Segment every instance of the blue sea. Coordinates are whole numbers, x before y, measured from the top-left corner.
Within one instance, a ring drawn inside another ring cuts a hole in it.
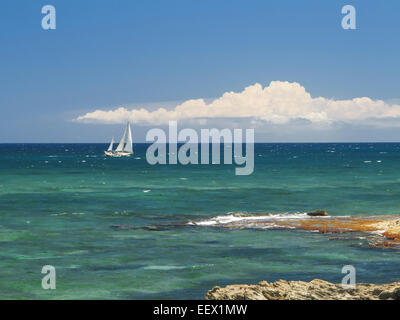
[[[254,174],[247,176],[235,176],[235,165],[149,165],[145,159],[147,144],[134,144],[134,156],[127,158],[109,158],[104,156],[105,144],[0,144],[0,299],[203,299],[206,292],[213,287],[236,283],[256,283],[262,280],[272,282],[280,279],[309,281],[315,278],[340,283],[344,275],[341,271],[344,265],[353,265],[357,271],[357,282],[386,283],[400,280],[399,252],[393,249],[369,248],[367,237],[346,237],[332,241],[332,235],[300,230],[259,230],[248,228],[234,230],[190,223],[231,216],[288,215],[324,208],[331,215],[383,215],[400,214],[400,143],[372,143],[284,144],[255,144],[255,159]],[[44,290],[41,285],[43,265],[53,265],[56,269],[56,290]]]

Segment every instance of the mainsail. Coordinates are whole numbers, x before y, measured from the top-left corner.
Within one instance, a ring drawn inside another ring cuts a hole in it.
[[[124,150],[125,145],[126,141],[126,138],[128,126],[129,123],[128,123],[123,135],[118,146],[117,147],[116,151],[120,152]]]
[[[131,130],[129,122],[128,122],[123,135],[119,144],[116,150],[118,152],[127,152],[131,153],[133,152],[132,143],[132,139]]]
[[[133,146],[132,137],[131,128],[129,122],[128,122],[127,126],[128,132],[127,130],[126,143],[124,149],[125,152],[133,153]]]

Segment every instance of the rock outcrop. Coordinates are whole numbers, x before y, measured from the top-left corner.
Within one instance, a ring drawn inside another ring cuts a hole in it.
[[[400,249],[400,215],[355,216],[326,216],[324,210],[316,210],[316,211],[308,213],[303,216],[298,216],[294,218],[290,214],[286,219],[281,215],[275,218],[274,215],[254,216],[258,219],[252,219],[247,216],[242,219],[235,219],[226,221],[222,220],[217,223],[203,225],[207,227],[212,227],[236,229],[261,229],[265,230],[278,229],[297,229],[315,231],[326,234],[342,234],[354,232],[361,232],[368,233],[373,242],[368,245],[374,248],[378,247],[383,248]],[[203,226],[201,224],[191,223],[191,225]]]
[[[316,211],[308,212],[307,215],[310,216],[328,216],[330,215],[326,212],[328,211],[322,210],[314,210]]]
[[[322,280],[316,279],[309,282],[297,281],[290,281],[280,280],[273,283],[261,282],[257,285],[229,285],[225,288],[215,287],[206,293],[205,298],[209,300],[400,300],[400,282],[396,282],[389,284],[375,285],[377,284],[357,284],[355,289],[344,289],[341,284],[335,284]]]

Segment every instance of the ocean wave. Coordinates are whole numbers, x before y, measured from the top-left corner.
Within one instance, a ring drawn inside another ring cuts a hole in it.
[[[173,270],[190,269],[196,269],[203,268],[212,267],[215,265],[213,264],[208,263],[208,264],[188,265],[157,265],[145,266],[144,269],[147,270],[167,271]]]
[[[50,215],[53,216],[57,216],[72,215],[85,215],[85,213],[83,212],[74,212],[70,213],[66,212],[63,212],[59,213],[55,213]]]
[[[295,213],[282,213],[258,215],[243,213],[229,213],[225,215],[218,216],[203,220],[197,221],[192,221],[188,222],[188,225],[205,226],[214,226],[232,224],[244,225],[249,224],[253,222],[263,222],[263,227],[266,228],[270,227],[274,228],[278,226],[273,222],[284,221],[302,219],[309,219],[313,218],[309,216],[304,212],[297,212]],[[318,217],[321,218],[330,218],[328,217]]]

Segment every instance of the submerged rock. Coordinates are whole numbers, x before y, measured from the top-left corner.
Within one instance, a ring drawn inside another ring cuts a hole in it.
[[[395,282],[388,284],[377,285],[373,284],[357,284],[355,289],[344,289],[341,284],[334,284],[320,279],[316,279],[309,282],[280,280],[273,283],[261,282],[257,285],[229,285],[225,288],[215,287],[207,292],[205,298],[209,300],[400,300],[400,282]]]
[[[124,225],[112,225],[109,227],[115,230],[127,230],[132,229],[132,227]]]
[[[310,216],[328,216],[330,215],[326,212],[328,211],[322,210],[314,210],[316,211],[308,212],[307,215]]]

